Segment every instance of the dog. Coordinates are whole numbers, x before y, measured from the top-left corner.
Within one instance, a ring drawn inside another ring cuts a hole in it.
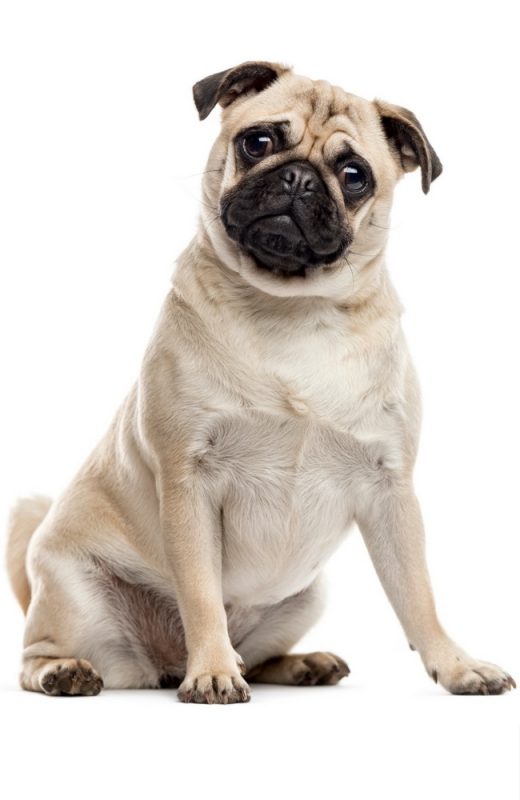
[[[499,694],[516,686],[512,677],[496,665],[471,658],[446,633],[438,620],[425,560],[423,526],[412,477],[420,423],[419,388],[400,325],[401,307],[385,267],[385,248],[394,186],[405,173],[419,168],[425,194],[443,168],[418,119],[409,110],[380,100],[366,101],[324,81],[299,76],[282,63],[248,62],[200,80],[192,90],[201,120],[220,103],[223,121],[203,175],[201,212],[197,234],[182,254],[136,381],[104,437],[65,490],[54,502],[40,496],[19,500],[10,517],[7,558],[12,588],[27,615],[20,686],[51,695],[95,695],[103,688],[176,687],[183,702],[232,703],[250,700],[249,682],[301,685],[336,684],[350,672],[344,660],[329,652],[302,654],[290,652],[323,610],[322,568],[354,522],[358,524],[378,575],[412,648],[418,652],[430,677],[452,693]]]

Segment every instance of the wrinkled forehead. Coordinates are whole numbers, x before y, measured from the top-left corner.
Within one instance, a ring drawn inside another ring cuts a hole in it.
[[[299,147],[301,156],[319,155],[324,161],[332,161],[347,145],[369,160],[377,159],[385,140],[381,128],[378,114],[373,103],[349,93],[324,81],[314,81],[308,78],[288,73],[280,78],[270,87],[256,95],[246,97],[230,106],[223,115],[223,132],[233,136],[239,131],[262,122],[272,122],[286,123],[288,143],[291,147]]]

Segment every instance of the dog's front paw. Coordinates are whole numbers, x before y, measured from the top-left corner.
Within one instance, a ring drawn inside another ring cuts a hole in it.
[[[214,673],[202,673],[195,676],[187,675],[178,690],[178,697],[183,702],[214,704],[215,703],[222,704],[246,702],[250,701],[250,688],[240,674],[218,672]]]
[[[495,664],[472,659],[462,651],[455,650],[435,657],[427,665],[427,669],[432,678],[450,692],[454,694],[468,694],[495,695],[500,694],[517,687],[514,679],[506,672]]]

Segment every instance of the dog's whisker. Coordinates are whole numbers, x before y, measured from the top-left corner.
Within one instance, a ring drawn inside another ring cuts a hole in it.
[[[379,224],[372,221],[369,221],[369,226],[373,226],[382,230],[389,231],[393,230],[391,226],[384,226]]]
[[[207,229],[220,219],[220,214],[217,214],[217,215],[206,223],[205,224],[206,229]]]
[[[347,256],[345,256],[345,260],[349,268],[351,275],[352,283],[354,286],[355,282],[355,272],[353,267]]]
[[[217,207],[212,204],[208,203],[205,201],[201,199],[199,199],[199,202],[206,207],[215,212],[217,212],[218,211]]]
[[[211,169],[205,170],[201,172],[195,173],[179,176],[180,177],[187,179],[187,178],[198,177],[202,176],[206,174],[215,173],[221,173],[223,172],[223,168],[218,168],[214,169]]]

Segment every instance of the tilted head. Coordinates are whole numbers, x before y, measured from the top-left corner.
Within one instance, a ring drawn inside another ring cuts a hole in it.
[[[315,81],[295,74],[286,66],[265,62],[249,62],[205,78],[193,87],[194,101],[203,120],[219,102],[223,108],[221,132],[211,151],[203,183],[203,224],[219,258],[251,284],[270,294],[285,296],[301,294],[327,296],[348,295],[354,277],[366,276],[384,248],[388,217],[394,186],[404,172],[420,167],[424,193],[443,168],[417,119],[409,110],[384,102],[364,100],[324,81]]]

